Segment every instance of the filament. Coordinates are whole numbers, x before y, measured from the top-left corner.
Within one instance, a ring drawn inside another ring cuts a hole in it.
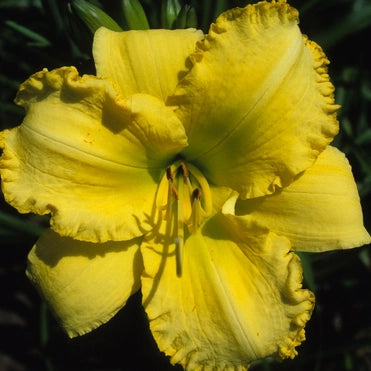
[[[210,216],[212,211],[212,205],[211,192],[207,180],[199,170],[192,165],[179,161],[166,168],[166,172],[159,185],[155,202],[158,218],[156,222],[158,228],[164,220],[166,224],[165,231],[165,235],[175,246],[175,255],[176,273],[179,278],[183,273],[183,259],[185,243],[185,228],[192,234],[197,232],[206,217]]]
[[[183,205],[184,199],[184,179],[186,176],[184,169],[184,165],[183,163],[179,170],[182,174],[178,178],[178,189],[177,210],[176,231],[175,242],[176,248],[175,252],[176,256],[176,273],[179,278],[182,274],[183,253],[184,239],[184,212],[183,208],[184,204]]]

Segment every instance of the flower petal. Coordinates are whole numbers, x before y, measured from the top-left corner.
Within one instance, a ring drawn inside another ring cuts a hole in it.
[[[70,337],[85,334],[106,322],[118,312],[125,304],[128,298],[140,288],[140,275],[143,268],[142,258],[139,252],[139,239],[125,242],[110,242],[99,244],[77,241],[67,237],[62,237],[48,229],[41,237],[30,252],[28,259],[27,275],[49,305],[63,327]]]
[[[335,114],[338,106],[334,105],[333,88],[327,73],[328,60],[318,45],[302,36],[297,25],[298,19],[297,11],[284,2],[264,2],[231,10],[222,14],[211,27],[210,32],[193,57],[194,66],[180,83],[171,103],[179,106],[178,114],[186,128],[190,145],[183,152],[185,158],[203,171],[206,177],[214,184],[228,186],[238,191],[242,198],[258,197],[274,192],[276,188],[290,183],[294,176],[311,165],[337,132],[338,126]]]
[[[52,228],[60,234],[87,241],[128,240],[143,234],[144,223],[151,211],[157,184],[169,159],[188,143],[184,129],[170,108],[154,97],[138,94],[124,100],[115,92],[108,81],[89,76],[79,77],[76,69],[64,67],[50,72],[45,70],[34,75],[22,85],[17,97],[17,103],[25,107],[27,114],[22,125],[12,130],[0,133],[0,145],[4,150],[0,163],[4,194],[8,202],[21,212],[52,213]]]
[[[295,347],[304,340],[304,326],[310,317],[314,300],[312,292],[301,289],[302,272],[299,259],[294,253],[290,253],[290,244],[286,238],[278,236],[252,224],[242,217],[217,215],[207,221],[202,229],[189,237],[184,247],[183,276],[177,277],[175,273],[176,269],[174,247],[165,239],[165,247],[159,243],[152,241],[143,242],[141,249],[145,268],[142,279],[142,288],[144,305],[148,315],[151,329],[160,349],[171,357],[171,363],[181,363],[187,371],[196,370],[212,370],[217,371],[246,370],[252,361],[271,355],[280,359],[296,356]],[[156,236],[161,242],[163,236]]]
[[[242,215],[249,215],[258,223],[265,226],[274,232],[289,238],[295,250],[302,251],[316,252],[357,247],[371,242],[370,237],[363,225],[363,220],[359,197],[355,182],[348,162],[343,153],[333,147],[328,147],[318,158],[314,165],[308,169],[286,188],[270,196],[244,201],[238,201],[236,205],[236,213]]]
[[[126,97],[136,93],[144,93],[152,95],[164,101],[174,91],[182,72],[187,71],[186,59],[195,50],[196,42],[203,38],[202,31],[193,29],[179,30],[155,30],[139,31],[135,30],[124,32],[114,32],[104,28],[99,28],[95,34],[93,48],[93,53],[98,76],[111,78],[122,95]]]

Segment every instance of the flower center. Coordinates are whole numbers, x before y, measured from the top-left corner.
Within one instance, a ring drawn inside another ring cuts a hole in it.
[[[166,172],[159,185],[156,198],[156,208],[157,212],[155,225],[160,225],[164,220],[166,224],[166,236],[175,244],[176,262],[176,272],[179,277],[182,273],[182,263],[184,242],[188,235],[196,232],[205,218],[211,214],[212,208],[211,192],[207,181],[201,172],[192,165],[179,161],[166,168]]]

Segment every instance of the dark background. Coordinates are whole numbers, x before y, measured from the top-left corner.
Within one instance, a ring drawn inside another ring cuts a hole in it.
[[[140,301],[140,293],[132,297],[127,305],[107,324],[87,335],[71,340],[62,332],[24,275],[27,254],[47,223],[47,219],[29,215],[22,216],[4,202],[0,193],[0,371],[74,371],[149,371],[182,370],[179,366],[170,366],[168,359],[159,352],[151,336]],[[326,370],[371,370],[371,255],[368,246],[359,249],[318,254],[301,254],[305,276],[305,285],[315,292],[317,303],[313,316],[306,328],[307,340],[298,349],[300,354],[295,359],[277,363],[267,360],[253,365],[252,370]],[[340,110],[341,133],[334,142],[350,159],[359,190],[364,211],[366,228],[371,232],[371,147],[370,103],[371,99],[370,55],[371,23],[371,0],[291,0],[291,4],[300,10],[302,31],[322,46],[331,61],[330,74],[336,87],[336,101],[344,107]],[[95,73],[90,53],[92,36],[88,29],[69,13],[68,2],[63,0],[0,0],[0,130],[21,124],[24,111],[13,103],[19,84],[31,75],[45,67],[51,69],[65,65],[75,65],[81,73]],[[190,2],[196,7],[200,27],[207,31],[209,23],[224,9],[245,5],[248,1],[201,0]],[[160,27],[160,1],[142,0],[152,28]],[[102,1],[91,1],[104,9],[121,24],[125,23],[120,12],[120,0]]]

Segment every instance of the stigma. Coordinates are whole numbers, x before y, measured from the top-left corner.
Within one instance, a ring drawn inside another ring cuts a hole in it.
[[[156,224],[166,223],[165,233],[167,238],[175,247],[176,269],[176,273],[178,277],[182,277],[183,255],[185,241],[189,235],[195,233],[204,221],[206,217],[210,216],[212,209],[212,204],[210,188],[206,179],[200,171],[195,166],[182,161],[178,161],[167,168],[158,188],[156,199]]]

